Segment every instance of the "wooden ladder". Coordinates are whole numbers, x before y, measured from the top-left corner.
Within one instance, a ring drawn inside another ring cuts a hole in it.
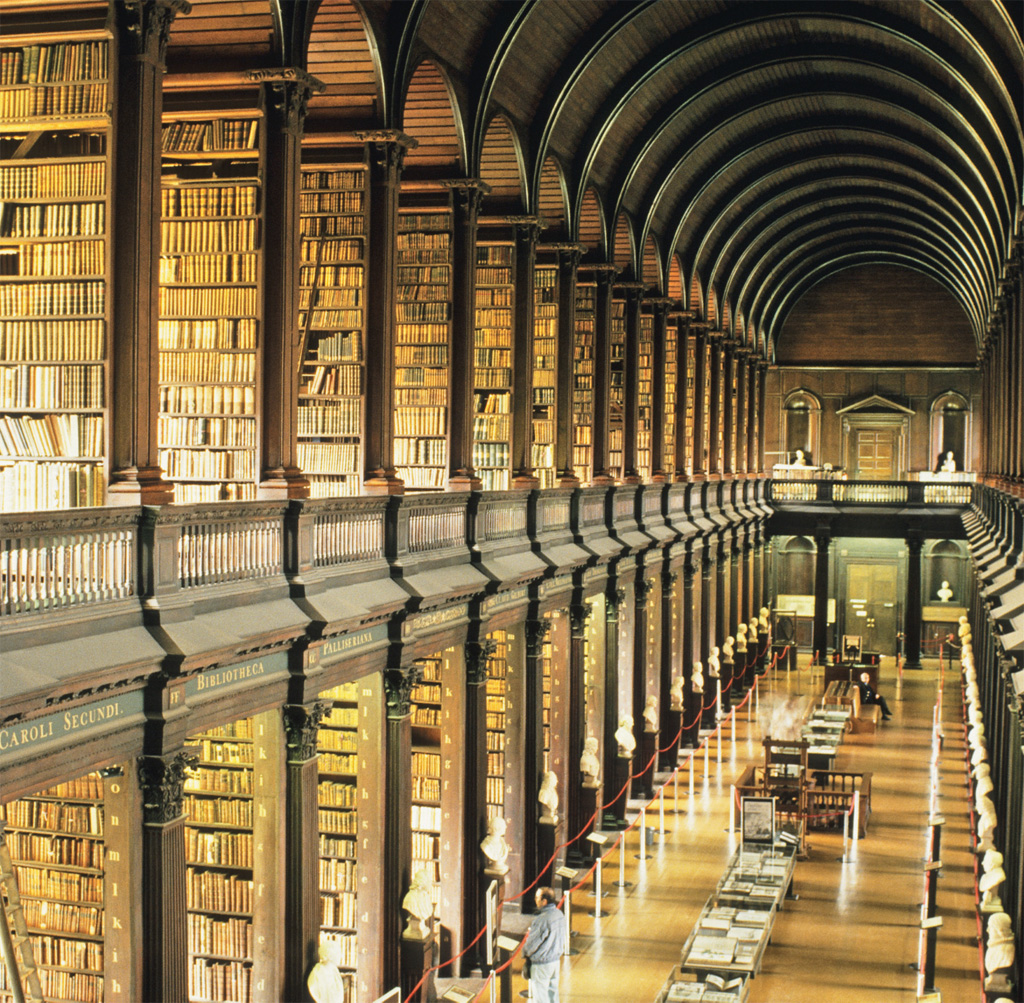
[[[0,938],[3,957],[15,1003],[44,1003],[40,981],[21,904],[20,895],[2,819],[0,821],[0,896],[3,905],[4,921],[0,926]]]

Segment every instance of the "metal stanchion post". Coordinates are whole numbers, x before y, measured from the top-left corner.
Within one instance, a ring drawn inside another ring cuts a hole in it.
[[[854,848],[856,851],[856,845],[859,840],[859,819],[860,797],[860,792],[855,790],[853,800],[853,836]]]
[[[641,807],[639,819],[640,823],[638,831],[639,833],[639,852],[634,858],[643,861],[649,859],[650,855],[646,854],[647,833],[646,824],[646,805]]]
[[[709,778],[709,737],[705,737],[704,742],[704,781],[707,785]]]
[[[719,774],[722,761],[722,748],[723,734],[720,722],[716,730],[717,739],[716,748],[716,764],[719,768]]]
[[[735,831],[735,785],[730,785],[729,821],[728,831],[731,833]]]
[[[689,759],[689,795],[692,800],[694,793],[694,776],[693,753],[692,750]]]
[[[632,883],[625,880],[625,866],[624,862],[626,845],[626,829],[620,833],[619,854],[619,879],[614,885],[621,888],[630,887]]]
[[[608,836],[603,833],[592,833],[587,836],[588,841],[594,844],[597,856],[594,874],[594,888],[595,904],[593,916],[599,918],[609,914],[601,910],[602,886],[602,850],[608,841]]]

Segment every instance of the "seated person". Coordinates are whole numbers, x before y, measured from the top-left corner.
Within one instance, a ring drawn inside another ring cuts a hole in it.
[[[883,720],[887,720],[891,717],[891,713],[889,709],[885,698],[872,688],[870,684],[870,674],[866,671],[861,673],[860,678],[857,684],[860,692],[860,700],[862,705],[878,704],[882,710]]]

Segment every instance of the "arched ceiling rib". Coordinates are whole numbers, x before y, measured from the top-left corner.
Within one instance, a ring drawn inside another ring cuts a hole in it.
[[[568,213],[562,230],[588,244],[587,262],[610,259],[617,222],[628,217],[632,248],[656,246],[663,275],[672,259],[698,288],[711,290],[770,350],[795,299],[822,278],[855,264],[881,262],[917,270],[939,281],[961,305],[979,341],[984,337],[1008,258],[1020,238],[1024,145],[1020,99],[1024,91],[1024,45],[1007,0],[572,0],[307,0],[193,1],[196,15],[175,20],[167,60],[172,73],[194,69],[199,59],[236,63],[246,44],[251,66],[281,60],[299,17],[311,27],[309,68],[328,79],[328,92],[310,105],[317,127],[403,127],[421,142],[413,169],[475,171],[494,168],[486,136],[496,116],[506,117],[518,141],[526,212],[539,212],[542,189],[550,200],[552,163],[560,165]]]

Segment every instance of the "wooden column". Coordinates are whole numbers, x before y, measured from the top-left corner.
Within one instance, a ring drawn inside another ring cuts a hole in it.
[[[692,542],[688,541],[686,545],[686,556],[683,568],[683,658],[682,662],[684,703],[682,745],[695,748],[699,743],[699,725],[702,697],[692,691],[693,664],[699,652],[700,620],[699,610],[701,589],[700,560],[694,555]]]
[[[632,713],[635,735],[640,735],[644,727],[643,713],[645,708],[647,689],[647,653],[649,620],[647,605],[648,597],[653,588],[653,583],[644,577],[644,569],[640,568],[636,582],[634,597],[634,620],[632,686]],[[651,796],[652,775],[654,766],[644,777],[634,782],[634,790],[638,789],[646,796]],[[638,758],[636,769],[642,769],[647,760]],[[638,754],[640,750],[640,743],[638,738]]]
[[[383,953],[380,962],[382,985],[392,987],[400,983],[400,954],[401,934],[404,926],[401,903],[410,886],[412,861],[412,836],[411,817],[412,791],[411,692],[422,676],[418,665],[405,668],[390,668],[383,673],[386,704],[385,786],[383,793],[384,809],[383,883],[384,894],[377,906],[381,931],[380,942]]]
[[[480,845],[487,832],[486,781],[486,702],[487,658],[490,652],[490,643],[485,641],[465,644],[465,702],[462,720],[450,722],[455,728],[442,727],[442,772],[447,756],[461,758],[462,784],[461,797],[462,855],[453,855],[448,862],[452,869],[444,883],[454,896],[458,887],[454,870],[461,867],[461,921],[458,929],[452,931],[452,954],[460,953],[485,924],[484,895],[488,882],[483,872],[485,861]],[[468,954],[453,966],[453,974],[464,974],[483,965],[484,945],[481,939]],[[453,903],[453,911],[459,908],[459,903]]]
[[[921,594],[921,555],[923,540],[917,532],[908,532],[906,537],[907,551],[907,588],[905,630],[905,668],[915,670],[922,668],[920,660],[921,646],[922,599]]]
[[[620,608],[626,599],[626,590],[612,586],[606,594],[605,617],[604,704],[602,743],[603,778],[605,786],[606,802],[618,794],[622,782],[616,784],[615,779],[618,775],[618,748],[615,736],[621,711],[619,696],[619,630]],[[617,828],[624,817],[624,807],[628,796],[628,791],[604,812],[603,825],[609,828]]]
[[[589,816],[584,812],[585,801],[582,783],[583,779],[579,766],[586,735],[586,700],[583,686],[585,667],[585,643],[587,624],[592,608],[589,603],[574,601],[569,608],[570,632],[569,661],[569,686],[567,716],[568,726],[568,775],[570,779],[567,789],[567,838],[574,839],[581,831]],[[567,848],[566,861],[571,866],[581,865],[589,849],[580,838],[576,840]]]
[[[532,881],[546,861],[540,854],[538,821],[541,813],[537,798],[543,766],[543,647],[552,626],[550,619],[540,617],[528,619],[525,624],[526,634],[526,698],[524,758],[523,767],[524,786],[522,824],[522,857],[523,863],[520,887]],[[525,914],[534,913],[535,905],[532,893],[519,898],[520,909]],[[549,873],[539,883],[551,884]],[[508,761],[508,745],[506,740],[506,770]]]
[[[417,146],[417,141],[395,130],[356,133],[357,138],[365,142],[368,156],[367,193],[369,211],[366,270],[365,417],[363,442],[364,464],[364,492],[370,494],[402,494],[405,486],[396,474],[394,459],[394,370],[396,346],[397,253],[398,210],[402,161],[407,149]]]
[[[813,640],[814,653],[823,664],[828,657],[828,632],[827,617],[830,575],[829,562],[829,550],[831,542],[831,530],[826,526],[819,526],[815,532],[816,553]]]
[[[653,311],[652,378],[652,392],[651,417],[652,483],[662,483],[666,481],[665,431],[666,381],[668,377],[665,366],[666,346],[668,335],[668,312],[671,301],[667,299],[655,299],[649,301]],[[678,386],[680,369],[679,348],[677,341],[676,358],[676,409],[680,408]]]
[[[448,489],[453,491],[480,490],[481,482],[474,474],[472,462],[474,409],[473,402],[476,265],[476,240],[479,209],[483,195],[490,191],[489,185],[474,179],[465,179],[448,183],[453,200],[452,267],[452,316],[449,364],[450,393],[448,427],[449,435],[448,452],[449,466]]]
[[[285,940],[284,979],[286,999],[302,999],[305,990],[305,980],[313,964],[317,963],[321,916],[319,868],[320,854],[318,827],[318,766],[317,739],[320,722],[330,709],[323,701],[310,704],[284,705],[284,714],[287,748],[287,772],[285,800],[286,845],[285,850]]]
[[[752,615],[752,610],[761,608],[754,606],[754,577],[753,556],[754,550],[752,538],[755,528],[751,525],[747,525],[742,551],[742,570],[743,586],[741,594],[741,602],[737,626],[739,622],[748,623]]]
[[[261,352],[260,453],[260,480],[257,490],[257,498],[300,498],[309,496],[309,483],[298,466],[297,435],[298,413],[298,373],[301,345],[298,327],[300,243],[301,142],[309,93],[325,90],[323,84],[299,68],[250,70],[247,77],[261,81],[265,90],[266,172],[273,182],[262,187],[264,231],[262,284],[263,288],[263,323]]]
[[[185,1000],[189,997],[186,887],[185,818],[183,811],[183,792],[186,770],[198,764],[197,755],[182,751],[160,756],[149,755],[138,758],[138,775],[143,801],[142,836],[142,968],[143,998],[147,1000]]]
[[[676,572],[665,571],[661,577],[661,647],[659,665],[659,682],[658,691],[661,746],[667,745],[678,729],[677,714],[671,711],[671,701],[670,692],[679,658],[678,599],[677,592],[679,577]],[[673,769],[677,759],[677,746],[660,752],[658,766],[661,770]]]
[[[573,462],[573,381],[577,268],[581,254],[580,245],[561,245],[557,247],[559,287],[558,330],[556,372],[556,402],[555,465],[558,486],[572,488],[580,487],[580,480],[575,474]]]
[[[715,606],[714,632],[709,645],[721,647],[727,634],[729,613],[729,599],[731,592],[729,579],[731,568],[729,557],[731,548],[728,536],[731,531],[723,530],[718,534],[716,544]],[[714,694],[708,694],[710,700]]]
[[[640,484],[636,461],[639,412],[638,376],[639,362],[641,288],[638,284],[630,284],[623,289],[625,297],[625,339],[623,369],[623,400],[624,404],[623,425],[622,484]]]
[[[159,376],[158,344],[163,80],[167,42],[174,17],[192,10],[187,0],[152,0],[148,4],[119,0],[113,5],[118,55],[115,129],[113,133],[113,175],[117,186],[111,223],[113,281],[110,344],[110,382],[108,394],[111,469],[106,502],[112,505],[160,505],[172,502],[173,486],[163,479],[158,450]]]
[[[517,489],[535,489],[540,484],[532,469],[532,361],[534,326],[534,297],[537,245],[541,227],[535,218],[525,217],[514,221],[515,244],[512,373],[512,420],[511,439],[513,487]]]
[[[596,282],[594,354],[595,363],[594,386],[593,449],[594,485],[605,485],[614,484],[614,478],[609,472],[610,348],[612,313],[612,284],[615,273],[615,267],[608,265],[594,268]]]
[[[692,322],[691,328],[695,341],[694,406],[693,435],[693,475],[701,479],[708,471],[708,456],[705,452],[705,442],[707,438],[707,425],[708,417],[705,407],[704,386],[707,368],[707,328],[705,322]]]
[[[757,375],[758,371],[758,361],[756,356],[752,354],[746,361],[746,395],[745,399],[747,436],[746,449],[746,467],[748,474],[757,474],[760,469],[757,462],[757,436],[754,431],[758,425],[763,424],[764,418],[762,411],[758,422],[757,401],[757,396],[759,384]]]

